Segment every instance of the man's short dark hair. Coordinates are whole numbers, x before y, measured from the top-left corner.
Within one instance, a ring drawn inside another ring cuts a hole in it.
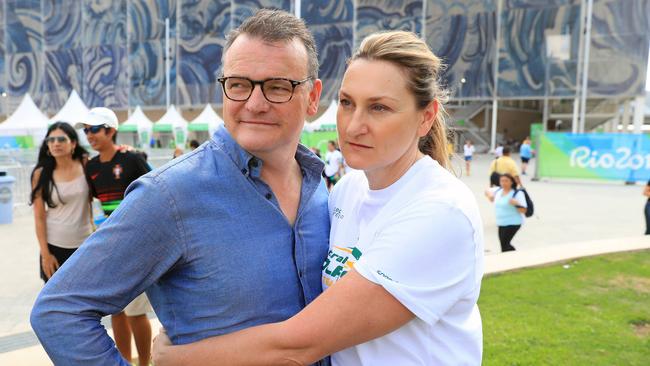
[[[509,155],[511,151],[509,147],[504,147],[502,151],[502,154],[505,155]]]
[[[226,44],[224,48],[223,57],[239,35],[244,34],[260,39],[266,42],[273,43],[282,42],[287,43],[296,38],[304,45],[307,52],[307,58],[308,76],[314,80],[318,78],[319,63],[315,41],[312,34],[307,27],[304,21],[292,14],[282,10],[262,9],[257,12],[252,16],[246,19],[238,28],[231,30],[226,39]]]

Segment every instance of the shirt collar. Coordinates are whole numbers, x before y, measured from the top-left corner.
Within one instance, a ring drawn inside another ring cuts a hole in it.
[[[225,126],[221,125],[214,134],[213,141],[219,145],[223,150],[232,160],[244,175],[249,175],[254,178],[260,178],[263,161],[248,152],[244,149],[234,140]],[[323,161],[316,156],[313,152],[303,145],[299,144],[295,157],[303,171],[303,175],[309,176],[312,175],[319,178],[324,167]]]

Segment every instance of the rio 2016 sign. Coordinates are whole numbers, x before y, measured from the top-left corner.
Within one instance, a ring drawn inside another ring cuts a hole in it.
[[[574,178],[583,178],[605,180],[646,181],[650,178],[650,136],[638,134],[577,134],[549,132],[540,136],[540,143],[538,176],[543,177]]]

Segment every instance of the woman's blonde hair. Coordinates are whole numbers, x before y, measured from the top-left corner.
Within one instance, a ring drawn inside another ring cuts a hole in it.
[[[415,33],[403,31],[390,31],[371,34],[364,39],[358,49],[352,56],[348,63],[358,59],[389,61],[405,71],[409,87],[416,99],[417,108],[422,109],[435,100],[438,104],[438,112],[431,129],[428,134],[419,139],[419,150],[424,154],[429,155],[443,167],[449,170],[449,159],[447,149],[447,132],[445,120],[446,113],[443,106],[448,101],[448,92],[440,85],[439,74],[444,68],[442,62]]]

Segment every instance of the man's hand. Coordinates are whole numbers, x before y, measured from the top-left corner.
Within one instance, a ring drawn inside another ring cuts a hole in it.
[[[119,148],[118,148],[120,152],[135,152],[136,150],[133,146],[125,144],[119,145]]]

